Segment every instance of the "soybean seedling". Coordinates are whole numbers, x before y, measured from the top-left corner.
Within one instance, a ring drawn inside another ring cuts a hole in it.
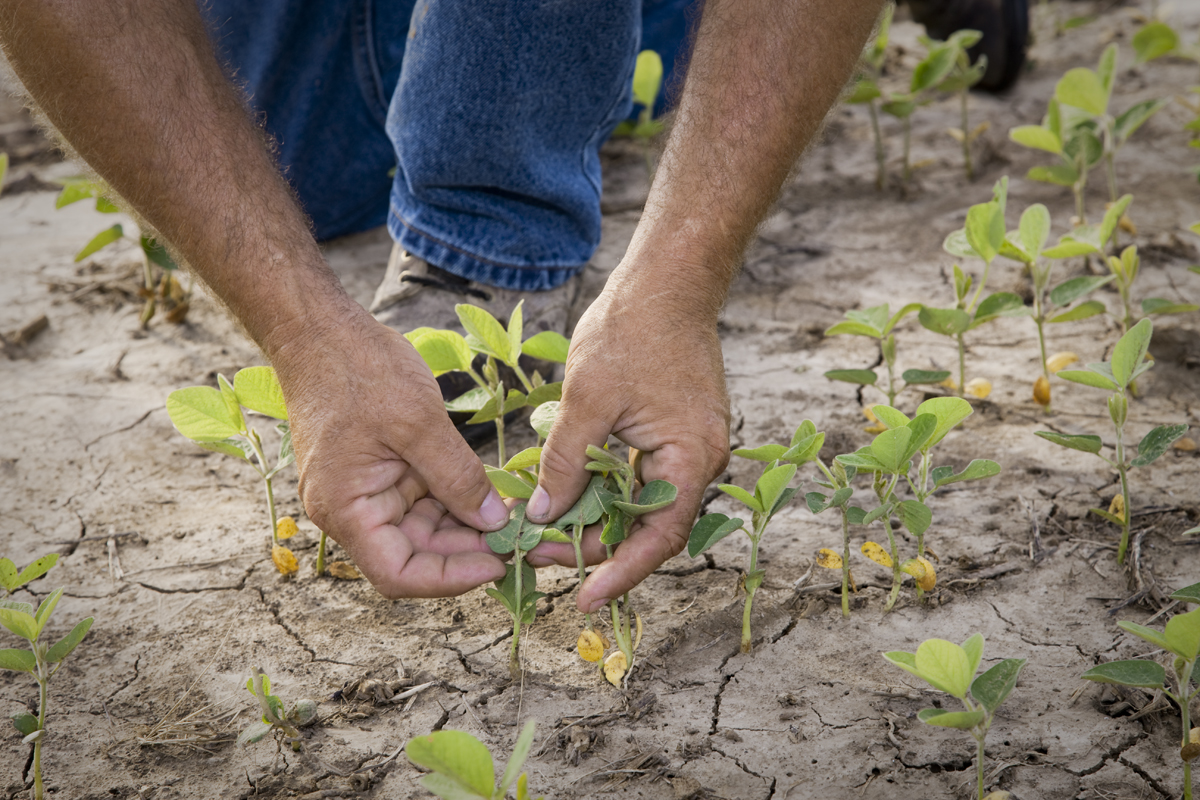
[[[405,747],[406,756],[416,767],[430,771],[419,781],[425,789],[444,800],[506,800],[510,789],[515,788],[516,800],[531,800],[527,786],[527,776],[521,769],[529,754],[534,739],[535,723],[529,720],[522,731],[497,785],[492,757],[486,746],[473,736],[463,731],[443,730],[411,739]]]
[[[942,309],[923,305],[917,317],[924,328],[955,340],[958,352],[958,394],[969,393],[982,398],[990,392],[991,383],[983,380],[967,385],[965,365],[965,333],[1001,316],[1024,313],[1024,306],[1020,297],[1010,292],[999,292],[980,299],[988,278],[990,267],[1004,244],[1006,232],[1005,220],[1007,176],[995,183],[992,201],[969,207],[964,228],[949,234],[943,245],[946,251],[961,258],[975,257],[983,260],[985,266],[976,286],[974,278],[966,275],[956,263],[954,269],[955,307]]]
[[[1062,447],[1093,454],[1118,471],[1121,491],[1108,510],[1092,508],[1091,512],[1120,527],[1122,532],[1118,552],[1118,563],[1123,564],[1129,541],[1131,506],[1128,472],[1130,468],[1148,465],[1165,453],[1189,429],[1187,424],[1157,426],[1144,436],[1137,446],[1138,455],[1130,460],[1127,450],[1125,427],[1128,413],[1128,396],[1135,379],[1154,365],[1146,356],[1153,330],[1151,320],[1143,319],[1129,330],[1114,347],[1110,361],[1088,364],[1086,370],[1063,370],[1058,373],[1060,378],[1109,391],[1108,406],[1110,417],[1115,427],[1115,452],[1112,460],[1100,454],[1104,444],[1098,435],[1071,435],[1039,430],[1036,435]]]
[[[553,331],[545,331],[523,340],[523,300],[511,313],[507,328],[486,310],[469,304],[458,304],[455,309],[467,337],[452,331],[422,327],[405,334],[436,376],[449,372],[464,372],[477,384],[476,388],[445,404],[449,412],[472,412],[469,424],[494,421],[497,432],[499,458],[498,466],[503,467],[507,462],[505,448],[505,416],[523,408],[561,399],[561,382],[549,383],[537,372],[528,377],[518,361],[522,355],[551,362],[565,363],[569,345],[567,338]],[[505,386],[500,365],[506,365],[518,379],[522,389]],[[486,358],[481,374],[472,365],[477,354]]]
[[[936,87],[938,91],[958,96],[960,104],[960,128],[950,128],[946,132],[961,144],[965,173],[968,180],[974,180],[974,172],[971,154],[971,144],[991,126],[986,121],[972,129],[969,124],[968,95],[970,89],[982,79],[986,71],[987,60],[985,55],[980,55],[973,65],[970,61],[968,50],[982,38],[982,32],[965,28],[954,33],[944,42],[923,38],[923,42],[930,51],[931,59],[937,53],[936,59],[953,58],[953,65],[949,72]]]
[[[977,799],[984,800],[984,780],[985,741],[996,711],[1016,686],[1021,671],[1026,663],[1026,659],[1004,659],[976,678],[984,647],[984,636],[975,633],[960,646],[943,639],[929,639],[921,643],[915,654],[901,651],[886,652],[882,655],[887,661],[961,701],[966,711],[947,711],[940,708],[931,708],[920,711],[917,718],[928,725],[953,728],[968,732],[976,742]]]
[[[119,222],[96,234],[74,257],[74,262],[79,262],[91,255],[124,239],[129,239],[139,246],[142,256],[143,286],[139,293],[145,301],[139,320],[142,327],[146,328],[160,306],[165,309],[168,321],[182,324],[189,309],[192,286],[190,278],[187,288],[183,287],[176,276],[178,264],[159,240],[146,230],[139,230],[136,236],[128,234]],[[95,198],[95,209],[102,214],[116,213],[122,210],[105,196],[106,188],[102,184],[83,177],[76,177],[63,180],[63,187],[56,201],[56,210],[85,199]]]
[[[218,388],[195,386],[174,391],[168,397],[165,408],[178,432],[207,450],[237,457],[249,463],[263,480],[270,523],[273,563],[283,575],[298,571],[298,563],[292,551],[279,543],[297,532],[295,522],[289,517],[278,519],[273,488],[273,478],[294,460],[287,410],[284,404],[283,392],[273,369],[266,366],[244,368],[236,374],[232,384],[222,375],[218,375]],[[280,421],[275,427],[280,436],[278,453],[273,466],[265,454],[262,438],[256,429],[247,423],[242,407]],[[318,574],[323,573],[326,538],[323,531],[320,537],[317,565]]]
[[[825,439],[825,433],[816,431],[814,423],[806,419],[797,429],[788,446],[769,444],[755,448],[734,450],[733,455],[767,463],[752,492],[735,485],[719,484],[718,489],[739,501],[751,511],[751,525],[747,529],[742,518],[732,518],[720,513],[705,514],[694,526],[689,537],[688,552],[691,557],[696,557],[733,532],[741,530],[749,537],[751,544],[750,561],[747,571],[739,578],[739,588],[746,592],[740,652],[748,653],[752,650],[751,618],[753,599],[765,576],[765,571],[757,567],[760,543],[772,518],[790,501],[798,490],[788,486],[800,465],[816,460]]]
[[[41,765],[42,746],[45,740],[50,680],[61,667],[64,660],[83,640],[93,623],[93,618],[89,617],[77,623],[69,633],[52,645],[41,640],[41,636],[64,590],[60,587],[49,594],[34,611],[32,604],[10,600],[0,600],[0,624],[29,643],[30,649],[0,649],[0,668],[30,674],[39,686],[38,716],[23,711],[12,717],[14,725],[23,737],[23,742],[33,744],[32,764],[33,800],[44,800],[45,789]],[[19,588],[43,575],[57,563],[57,553],[40,558],[19,572],[11,560],[0,557],[0,584],[9,595]]]
[[[1181,718],[1181,742],[1180,757],[1183,762],[1183,797],[1188,800],[1193,798],[1191,762],[1200,755],[1200,731],[1191,727],[1190,704],[1200,692],[1200,688],[1193,689],[1192,685],[1200,676],[1195,672],[1200,661],[1200,608],[1170,618],[1162,631],[1128,621],[1119,621],[1117,626],[1174,656],[1171,673],[1174,679],[1174,691],[1168,687],[1166,671],[1157,661],[1145,659],[1120,660],[1097,665],[1083,674],[1081,678],[1100,683],[1160,690],[1178,705]],[[1198,601],[1194,586],[1175,593],[1171,598],[1194,603]]]
[[[868,337],[878,340],[881,355],[887,369],[887,384],[885,388],[878,383],[879,375],[872,369],[843,369],[827,371],[824,376],[832,380],[875,387],[887,395],[889,404],[894,405],[896,396],[910,386],[923,384],[940,383],[950,376],[950,372],[909,369],[902,374],[904,385],[897,388],[895,380],[896,345],[893,329],[907,315],[922,308],[921,304],[913,303],[905,306],[892,316],[888,303],[859,311],[849,311],[844,314],[845,320],[834,325],[825,331],[826,336],[844,334]]]
[[[895,8],[894,3],[887,2],[881,12],[874,36],[865,46],[860,58],[860,72],[854,86],[845,102],[852,104],[863,104],[867,105],[874,141],[876,165],[876,188],[881,191],[886,187],[886,153],[878,118],[878,99],[883,95],[878,84],[886,56],[891,24]]]
[[[912,575],[918,587],[918,596],[936,586],[936,570],[926,556],[925,535],[932,522],[932,512],[925,501],[936,491],[953,483],[991,477],[1002,471],[997,462],[975,458],[962,472],[956,473],[950,465],[934,466],[932,450],[952,430],[973,412],[970,404],[960,398],[932,398],[919,406],[913,420],[894,408],[878,405],[872,409],[887,430],[877,435],[870,445],[850,454],[838,455],[835,460],[847,468],[853,467],[858,473],[873,473],[873,487],[880,505],[869,511],[853,506],[846,510],[850,524],[868,524],[881,519],[888,538],[888,552],[872,541],[864,544],[862,550],[866,557],[893,570],[893,585],[884,610],[890,610],[896,601],[904,574]],[[893,514],[917,541],[917,557],[901,561],[891,521]],[[901,500],[895,492],[902,477],[914,497]],[[912,461],[918,453],[921,458],[914,478]]]
[[[846,466],[835,460],[830,469],[819,457],[813,459],[827,480],[817,481],[818,485],[831,492],[829,496],[819,492],[810,492],[805,495],[806,504],[812,513],[819,514],[830,508],[837,508],[841,519],[842,537],[842,554],[828,548],[823,548],[818,552],[817,565],[830,569],[840,569],[842,573],[842,617],[850,617],[849,592],[855,589],[850,564],[849,502],[853,494],[852,482],[856,475],[855,468]]]
[[[1073,188],[1076,204],[1076,213],[1081,223],[1086,221],[1084,195],[1089,170],[1102,160],[1105,164],[1110,200],[1116,203],[1118,196],[1115,168],[1115,156],[1138,128],[1167,104],[1167,100],[1157,99],[1140,102],[1115,115],[1109,108],[1117,66],[1117,44],[1110,44],[1101,55],[1097,70],[1075,68],[1067,71],[1057,83],[1042,125],[1019,126],[1010,131],[1010,138],[1023,146],[1051,153],[1059,157],[1059,163],[1049,167],[1033,167],[1028,174],[1028,178]]]
[[[312,724],[317,719],[318,703],[310,699],[300,699],[288,709],[279,697],[271,694],[271,680],[259,667],[254,667],[251,678],[247,681],[246,688],[256,698],[262,712],[262,720],[252,723],[239,734],[236,743],[240,746],[259,742],[269,734],[275,733],[277,741],[289,743],[293,751],[299,752],[301,748],[301,736],[298,729]]]

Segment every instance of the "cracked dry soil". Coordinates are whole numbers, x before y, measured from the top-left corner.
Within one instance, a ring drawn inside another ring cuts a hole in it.
[[[54,796],[68,798],[421,797],[416,772],[398,752],[409,737],[445,726],[468,730],[505,755],[525,719],[538,721],[529,785],[549,797],[742,798],[962,798],[970,795],[972,748],[965,736],[920,725],[917,710],[945,700],[881,660],[880,650],[913,649],[923,638],[986,635],[985,662],[1022,656],[1030,662],[988,739],[989,781],[1021,798],[1171,798],[1180,796],[1177,715],[1149,693],[1106,691],[1077,677],[1098,661],[1143,655],[1147,648],[1114,627],[1117,618],[1145,621],[1158,608],[1153,595],[1109,615],[1139,584],[1114,564],[1114,530],[1085,513],[1114,495],[1116,478],[1087,455],[1057,449],[1031,435],[1042,427],[1111,437],[1100,393],[1056,381],[1055,414],[1045,419],[1028,397],[1037,362],[1034,329],[1028,319],[1005,319],[969,338],[971,371],[994,382],[994,393],[943,446],[945,458],[960,466],[975,456],[998,460],[1004,473],[936,497],[930,544],[940,556],[940,586],[925,606],[906,601],[891,615],[880,614],[885,576],[860,559],[854,615],[843,621],[827,574],[795,587],[817,548],[838,542],[836,523],[795,505],[781,515],[762,547],[768,578],[756,604],[754,654],[737,653],[741,601],[734,593],[748,545],[731,536],[702,561],[675,557],[634,592],[649,627],[628,693],[613,690],[572,652],[579,627],[570,569],[543,570],[538,587],[552,594],[522,645],[527,679],[515,686],[506,677],[507,621],[480,589],[456,599],[388,602],[365,584],[312,577],[316,530],[302,519],[300,576],[283,581],[268,560],[259,485],[248,468],[195,447],[174,433],[162,405],[169,391],[261,362],[259,354],[212,301],[200,296],[183,326],[158,321],[139,333],[129,250],[73,264],[71,254],[110,220],[79,204],[55,213],[47,182],[74,170],[50,157],[15,104],[5,100],[0,144],[18,155],[0,209],[1,329],[9,332],[45,312],[50,328],[0,362],[4,433],[0,441],[0,551],[22,563],[50,550],[64,554],[59,567],[21,599],[66,585],[54,627],[94,614],[96,627],[54,681],[44,768]],[[992,124],[976,151],[982,175],[966,184],[945,128],[957,121],[950,99],[917,113],[913,160],[928,160],[908,193],[875,191],[869,129],[861,109],[838,110],[763,229],[732,292],[722,326],[737,445],[783,440],[805,416],[830,433],[824,457],[867,443],[860,403],[882,399],[821,377],[828,368],[871,366],[878,354],[866,341],[820,336],[847,309],[924,300],[947,306],[951,260],[939,246],[1000,175],[1011,175],[1009,219],[1033,201],[1048,204],[1060,235],[1073,208],[1069,192],[1022,178],[1041,158],[1006,141],[1007,128],[1039,120],[1058,74],[1093,62],[1113,36],[1128,66],[1129,18],[1114,12],[1056,38],[1043,14],[1032,69],[1008,97],[972,97],[972,114]],[[1131,191],[1144,266],[1138,296],[1200,298],[1196,243],[1181,227],[1200,219],[1200,189],[1188,173],[1184,111],[1173,105],[1148,123],[1117,161],[1122,190]],[[1178,535],[1197,523],[1197,454],[1174,450],[1133,478],[1143,584],[1164,593],[1200,579],[1198,543]],[[1161,320],[1152,349],[1158,360],[1130,413],[1134,437],[1163,421],[1200,424],[1200,325],[1195,315]],[[317,697],[322,712],[298,755],[266,743],[241,751],[229,735],[254,717],[244,683],[252,665],[262,665],[284,698]],[[604,244],[585,276],[593,296],[633,230],[645,181],[640,153],[609,146]],[[385,265],[389,243],[379,231],[331,244],[328,255],[354,297],[367,301]],[[1120,73],[1116,105],[1180,92],[1196,81],[1194,65],[1158,62]],[[1110,321],[1096,318],[1052,331],[1052,348],[1099,361],[1118,336]],[[950,368],[954,353],[910,318],[899,329],[900,368]],[[0,785],[15,798],[28,750],[12,732],[0,738]],[[0,673],[0,714],[13,714],[36,697],[26,676]],[[992,289],[1021,290],[1020,271],[1006,263],[993,270]],[[301,516],[293,471],[278,490],[283,512]],[[1043,7],[1064,18],[1094,11],[1083,3]],[[747,485],[754,467],[734,461],[726,479]],[[1173,22],[1196,29],[1200,8],[1179,9]],[[895,40],[912,49],[917,29],[901,22]],[[406,687],[429,681],[436,685],[393,703]],[[910,392],[899,403],[909,411],[922,399]],[[1104,202],[1098,180],[1089,207]],[[110,538],[123,574],[112,571]]]

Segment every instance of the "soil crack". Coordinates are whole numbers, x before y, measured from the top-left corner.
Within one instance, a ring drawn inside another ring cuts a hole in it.
[[[724,752],[710,743],[712,751],[731,761],[746,774],[757,778],[763,781],[769,781],[767,800],[774,796],[776,787],[777,779],[773,777],[769,778],[751,769],[739,759]]]
[[[307,644],[297,632],[283,620],[280,614],[280,604],[266,600],[264,590],[260,587],[256,589],[264,606],[271,613],[275,623],[285,631],[300,647],[308,653],[310,663],[316,660],[315,650]]]

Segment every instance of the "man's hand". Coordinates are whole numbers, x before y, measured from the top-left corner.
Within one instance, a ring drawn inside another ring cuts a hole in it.
[[[503,527],[509,512],[487,478],[481,462],[452,425],[443,408],[440,391],[428,367],[404,337],[359,312],[339,327],[281,349],[273,359],[285,393],[300,476],[300,493],[309,517],[346,549],[367,578],[386,598],[453,596],[487,582],[503,578],[506,569],[478,531]]]
[[[578,593],[578,608],[590,612],[632,588],[666,560],[683,549],[707,485],[723,471],[728,461],[729,406],[715,315],[680,304],[668,285],[656,296],[632,279],[622,281],[620,269],[576,326],[566,368],[562,405],[542,454],[539,488],[529,502],[529,516],[540,521],[554,520],[566,512],[585,487],[590,475],[584,470],[586,445],[604,445],[610,432],[629,445],[644,452],[641,467],[643,480],[667,479],[679,487],[678,497],[671,507],[643,516],[612,559],[595,570]],[[529,559],[536,565],[575,562],[569,545],[541,546]],[[587,544],[589,562],[603,554],[594,532]]]

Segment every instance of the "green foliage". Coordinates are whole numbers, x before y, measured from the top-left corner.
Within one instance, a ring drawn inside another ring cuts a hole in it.
[[[462,731],[444,730],[411,739],[405,747],[406,755],[415,766],[429,772],[420,781],[424,788],[444,800],[505,800],[513,787],[516,791],[516,800],[530,800],[527,788],[527,776],[520,771],[530,752],[534,737],[535,723],[531,721],[526,724],[516,742],[512,755],[497,785],[492,756],[484,745],[472,735]]]
[[[289,709],[279,696],[271,694],[271,682],[268,676],[256,666],[246,684],[247,691],[256,699],[262,712],[261,720],[253,722],[241,731],[237,739],[238,746],[257,743],[270,734],[275,734],[277,740],[288,742],[296,753],[301,749],[299,728],[313,724],[317,718],[318,702],[307,699],[297,700]]]
[[[895,651],[882,654],[887,661],[961,701],[965,711],[949,711],[938,708],[925,709],[918,714],[919,720],[933,726],[956,728],[968,732],[976,742],[977,798],[984,799],[984,744],[996,711],[1016,686],[1026,659],[1005,659],[976,677],[983,653],[984,639],[980,634],[975,634],[960,645],[941,639],[929,639],[921,643],[915,653]]]
[[[904,317],[922,308],[920,303],[910,303],[892,315],[888,303],[863,310],[852,310],[845,313],[845,321],[837,323],[825,331],[825,336],[840,335],[854,335],[872,338],[878,341],[882,358],[887,368],[888,381],[886,387],[878,386],[878,375],[871,369],[841,369],[824,372],[826,378],[862,385],[874,386],[887,395],[889,404],[894,404],[896,396],[909,386],[921,384],[938,383],[949,377],[949,372],[937,371],[907,370],[901,376],[905,384],[897,388],[894,374],[896,359],[896,345],[893,330]]]

